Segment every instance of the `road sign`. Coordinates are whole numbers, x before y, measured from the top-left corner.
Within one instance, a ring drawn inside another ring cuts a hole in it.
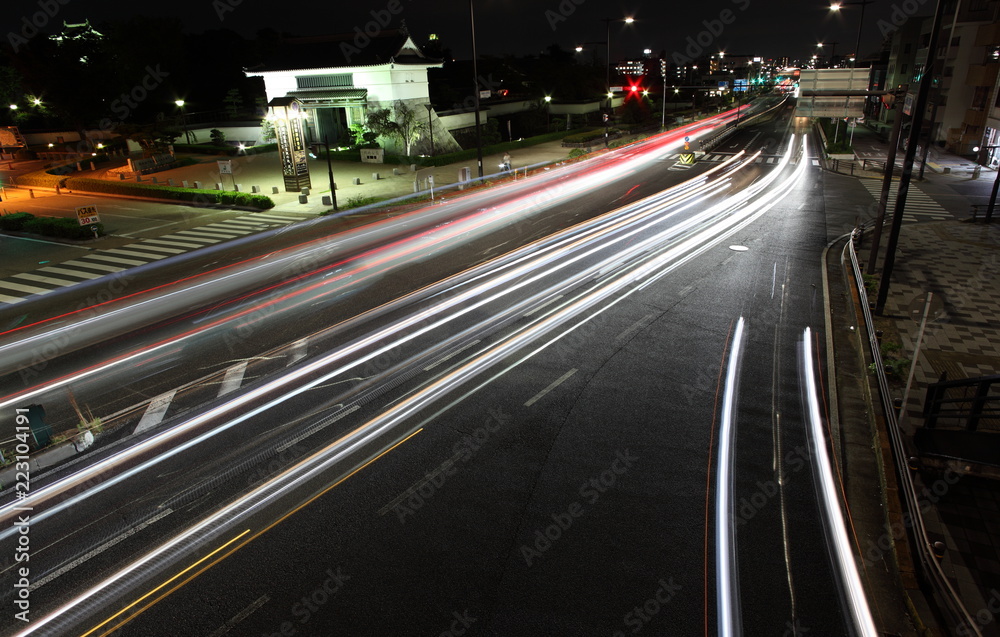
[[[219,174],[233,174],[232,169],[232,164],[231,160],[218,160],[217,162],[219,169]]]
[[[83,206],[76,209],[79,226],[83,226],[100,223],[98,212],[96,206],[90,205],[92,206]]]

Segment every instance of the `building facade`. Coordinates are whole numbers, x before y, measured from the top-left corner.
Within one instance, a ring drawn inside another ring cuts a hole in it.
[[[364,124],[367,110],[375,108],[390,108],[397,117],[401,106],[415,112],[423,126],[430,122],[436,154],[460,149],[430,105],[427,69],[441,67],[443,61],[426,57],[404,28],[384,31],[372,37],[359,33],[284,39],[261,66],[245,70],[247,77],[260,77],[264,82],[268,103],[277,98],[294,98],[303,106],[306,142],[329,140],[331,146],[349,146],[353,140],[352,127]],[[424,130],[413,148],[422,151],[429,148],[430,130]],[[403,152],[405,144],[398,140],[383,139],[379,142],[397,152]]]

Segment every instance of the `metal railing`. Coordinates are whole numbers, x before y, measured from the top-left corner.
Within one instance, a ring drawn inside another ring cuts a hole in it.
[[[926,582],[943,602],[942,610],[956,626],[962,624],[973,632],[966,634],[982,635],[978,623],[965,607],[955,589],[945,574],[938,559],[934,553],[933,546],[928,534],[921,510],[918,492],[909,467],[908,458],[899,426],[897,413],[886,376],[878,338],[867,299],[862,271],[859,264],[854,243],[861,233],[860,229],[854,229],[845,249],[849,254],[854,283],[860,299],[873,365],[878,382],[883,415],[889,435],[892,454],[898,480],[898,492],[901,497],[904,518],[912,522],[908,530],[916,550],[916,564]]]
[[[928,428],[935,428],[941,419],[958,421],[957,425],[969,431],[975,431],[979,428],[980,422],[983,418],[995,420],[1000,416],[1000,394],[990,394],[993,386],[1000,383],[1000,374],[969,379],[944,380],[927,386],[923,410],[924,426]]]

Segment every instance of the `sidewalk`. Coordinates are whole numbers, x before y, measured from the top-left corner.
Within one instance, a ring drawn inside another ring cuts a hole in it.
[[[915,479],[927,505],[923,512],[931,542],[942,542],[944,549],[940,564],[983,635],[1000,635],[1000,493],[1000,481],[987,476],[1000,476],[1000,456],[991,467],[940,455],[932,449],[919,449],[916,441],[923,426],[922,413],[926,387],[947,372],[948,380],[973,378],[1000,373],[1000,325],[995,321],[1000,312],[1000,221],[990,225],[969,222],[972,205],[986,203],[996,172],[984,170],[980,179],[971,179],[965,159],[942,152],[935,157],[937,165],[951,167],[950,172],[925,172],[924,181],[911,181],[911,198],[916,190],[934,199],[954,216],[953,220],[902,224],[892,279],[884,315],[876,320],[883,332],[882,345],[895,342],[901,346],[901,358],[916,361],[913,383],[902,410],[899,426],[908,442],[908,454],[916,458]],[[885,158],[888,148],[873,132],[854,141],[870,159]],[[1000,423],[984,421],[977,434],[986,445],[1000,444]],[[927,293],[934,293],[931,309],[919,354],[914,356]],[[971,627],[947,626],[946,634],[973,634]],[[894,399],[903,400],[904,376],[892,391]],[[842,414],[845,421],[866,419],[862,414]],[[879,273],[888,237],[883,233]],[[880,414],[879,405],[855,405]],[[862,252],[866,257],[870,236],[865,236]],[[885,474],[894,473],[887,465]],[[857,361],[844,361],[848,367]]]
[[[857,160],[853,161],[839,161],[835,172],[876,179],[881,179],[883,175],[882,168],[888,155],[888,132],[881,134],[863,125],[854,129],[852,142]],[[958,180],[967,180],[971,178],[975,163],[967,158],[955,155],[937,146],[932,146],[928,152],[926,166],[923,173],[925,181],[936,175]],[[913,167],[913,179],[917,179],[921,169],[922,147],[917,150]],[[997,173],[992,170],[983,168],[978,181],[991,182]],[[895,160],[897,178],[902,169],[904,150],[898,149]]]
[[[317,214],[332,208],[322,204],[322,196],[330,194],[328,165],[325,159],[308,159],[312,187],[306,204],[299,203],[299,192],[285,192],[277,152],[231,158],[196,156],[200,163],[143,176],[143,183],[152,183],[154,176],[161,185],[171,178],[177,186],[186,181],[193,186],[193,181],[200,181],[203,188],[212,189],[220,182],[224,190],[233,190],[235,183],[248,193],[252,186],[259,186],[261,193],[271,197],[275,202],[274,212],[288,212]],[[419,179],[421,190],[426,186],[423,181],[430,175],[434,176],[435,189],[446,187],[459,182],[459,169],[468,166],[473,177],[477,176],[477,159],[473,159],[438,167],[418,168],[415,173],[409,165],[385,164],[371,164],[335,160],[331,162],[336,185],[338,206],[344,208],[352,198],[373,198],[387,199],[413,194],[415,180]],[[556,162],[567,159],[569,149],[562,147],[560,140],[511,151],[513,169],[518,170],[531,165]],[[503,154],[484,155],[483,162],[484,176],[498,173]],[[220,175],[216,159],[232,159],[233,175]],[[111,179],[119,179],[106,169],[80,175]],[[278,187],[278,194],[272,194],[272,187]],[[360,185],[354,185],[355,179],[360,180]]]

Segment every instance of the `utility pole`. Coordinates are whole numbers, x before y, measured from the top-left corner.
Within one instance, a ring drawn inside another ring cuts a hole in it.
[[[867,274],[871,275],[875,273],[881,236],[895,165],[895,159],[900,137],[903,114],[902,109],[905,94],[908,87],[904,86],[894,94],[894,115],[892,131],[890,137],[888,153],[885,166],[882,186],[879,199],[875,224],[873,230],[872,242],[867,267]]]
[[[937,45],[944,7],[942,0],[937,0],[936,7],[927,48],[927,58],[916,96],[909,134],[897,196],[892,224],[874,313],[881,316],[887,299],[902,220],[918,142],[931,85],[933,81],[934,62],[937,52]]]

